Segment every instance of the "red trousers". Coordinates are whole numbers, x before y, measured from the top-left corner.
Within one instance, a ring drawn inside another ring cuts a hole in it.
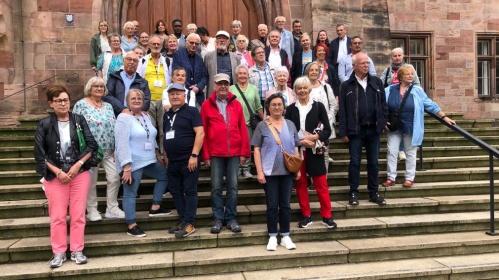
[[[316,176],[311,176],[314,185],[316,190],[320,205],[320,213],[323,218],[331,218],[331,212],[332,210],[327,181],[327,174]],[[305,159],[306,155],[307,154],[303,153],[304,160],[301,167],[300,171],[301,175],[300,179],[296,181],[296,191],[301,211],[303,216],[311,216],[310,204],[309,200],[308,187],[308,182],[307,177]]]

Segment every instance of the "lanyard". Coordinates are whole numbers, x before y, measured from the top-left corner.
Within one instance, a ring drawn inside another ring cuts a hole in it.
[[[167,115],[168,121],[169,119],[170,127],[170,131],[174,130],[173,129],[173,124],[175,120],[177,112],[178,112],[178,110],[174,112],[173,117],[168,116],[168,113]]]
[[[149,141],[150,132],[145,119],[143,115],[142,114],[141,112],[140,114],[142,117],[144,123],[141,122],[135,115],[135,113],[133,114],[136,119],[142,127],[143,127],[147,134],[147,139],[148,143]]]

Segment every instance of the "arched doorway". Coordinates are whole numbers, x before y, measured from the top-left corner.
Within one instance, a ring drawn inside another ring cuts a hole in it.
[[[179,18],[182,20],[184,27],[189,23],[196,23],[197,26],[205,26],[213,37],[219,29],[227,30],[230,34],[230,23],[235,19],[241,20],[243,26],[241,33],[247,35],[249,39],[258,37],[257,29],[258,23],[265,23],[271,26],[274,18],[277,14],[281,14],[281,0],[238,0],[234,1],[222,0],[171,0],[167,1],[163,0],[124,0],[121,5],[123,13],[127,17],[120,20],[123,22],[127,20],[137,19],[140,24],[140,31],[151,33],[155,31],[155,22],[162,18],[167,24],[168,32],[172,33],[171,23],[173,19]]]

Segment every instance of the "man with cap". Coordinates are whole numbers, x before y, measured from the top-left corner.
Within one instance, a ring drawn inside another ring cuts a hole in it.
[[[163,120],[165,136],[163,143],[163,154],[168,170],[169,190],[173,197],[174,204],[179,216],[179,220],[176,225],[169,229],[169,233],[174,233],[177,238],[182,238],[193,234],[195,231],[194,223],[196,215],[198,198],[197,189],[199,175],[198,156],[203,144],[204,134],[203,126],[199,112],[195,107],[187,106],[185,90],[183,84],[173,83],[167,89],[170,103],[172,107],[164,115]]]
[[[222,72],[213,76],[214,86],[214,91],[201,106],[201,117],[203,125],[206,131],[202,152],[202,159],[205,163],[205,165],[211,167],[211,204],[214,220],[210,233],[220,233],[223,223],[233,232],[242,231],[237,221],[238,176],[239,172],[239,166],[245,163],[246,158],[250,157],[250,148],[249,139],[242,107],[235,95],[229,92],[230,77]],[[226,196],[225,209],[222,192],[224,174],[225,176]]]
[[[233,84],[236,77],[236,67],[240,64],[240,60],[238,56],[234,53],[228,51],[228,46],[230,37],[229,33],[223,30],[221,30],[216,33],[216,44],[217,48],[215,51],[209,52],[205,55],[204,61],[208,75],[208,86],[207,95],[211,94],[213,91],[213,85],[215,84],[214,77],[216,74],[223,73],[229,76],[229,85]]]

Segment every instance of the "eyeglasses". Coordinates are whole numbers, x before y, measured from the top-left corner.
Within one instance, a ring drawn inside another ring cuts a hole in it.
[[[192,45],[199,45],[199,43],[197,42],[187,41]]]
[[[103,89],[106,87],[103,85],[92,85],[92,88],[95,88],[100,89],[98,88]]]
[[[140,60],[129,57],[127,57],[124,59],[130,62],[138,63],[138,61]]]
[[[222,81],[215,83],[219,86],[228,86],[229,84],[229,82],[225,81]]]
[[[161,46],[161,43],[151,43],[152,46]]]
[[[129,99],[132,101],[141,101],[144,99],[140,97],[134,97]]]
[[[274,108],[278,107],[276,108],[281,107],[285,106],[281,103],[274,103],[269,105],[271,106],[269,107],[276,107]]]
[[[368,61],[366,62],[362,62],[356,63],[359,65],[370,65],[370,62]]]
[[[59,105],[65,104],[70,102],[71,101],[67,98],[63,99],[59,99],[53,100],[53,102]]]

